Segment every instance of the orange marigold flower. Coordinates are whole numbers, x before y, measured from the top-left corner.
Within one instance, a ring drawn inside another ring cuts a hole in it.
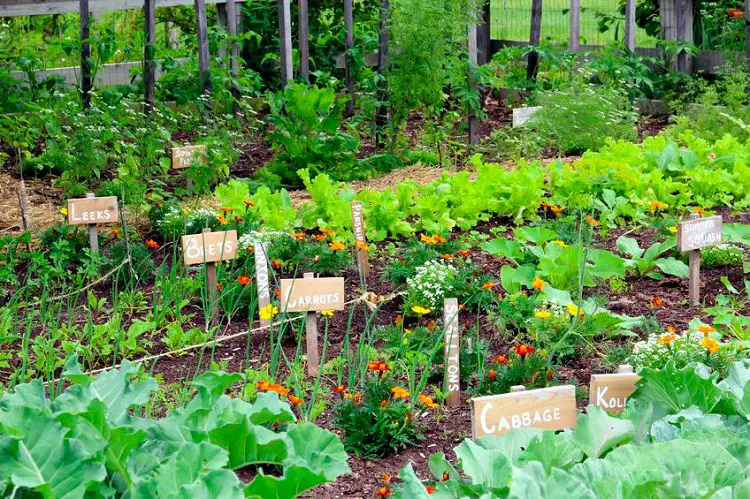
[[[496,282],[491,281],[486,283],[485,282],[482,286],[482,289],[490,289],[496,286]]]
[[[122,232],[118,229],[114,229],[109,233],[114,237],[118,237],[121,233]]]
[[[155,241],[151,239],[147,239],[145,242],[146,246],[152,249],[158,249],[159,245]]]
[[[728,17],[733,20],[739,20],[744,18],[744,12],[740,9],[736,8],[732,8],[727,11],[727,13]]]
[[[242,223],[244,220],[244,218],[240,216],[235,216],[234,219],[236,223]]]
[[[492,369],[490,369],[488,374],[488,378],[490,381],[494,381],[496,379],[496,375],[494,370]]]
[[[217,283],[217,285],[216,285],[218,290],[221,291],[223,290],[223,284],[221,283]]]
[[[666,208],[667,204],[663,202],[659,201],[652,201],[649,203],[652,211],[654,211]]]
[[[428,323],[426,327],[429,332],[433,332],[435,330],[436,326],[436,324],[434,320],[433,320],[429,322]]]
[[[707,215],[708,213],[707,211],[699,207],[694,207],[693,206],[692,211],[700,215]]]
[[[697,331],[703,333],[705,337],[706,336],[713,332],[715,332],[718,330],[714,327],[709,325],[704,324],[700,324],[702,325],[698,326]]]
[[[394,324],[399,327],[403,324],[403,318],[401,315],[397,315],[395,319],[394,320]]]
[[[536,290],[541,292],[544,288],[546,283],[541,278],[537,276],[536,278],[535,276],[532,282],[532,288]]]
[[[441,254],[440,257],[441,259],[448,260],[453,260],[455,259],[455,255],[453,254],[447,253],[449,254]]]
[[[501,364],[507,364],[509,360],[506,356],[502,355],[497,355],[499,356],[495,357],[494,361]]]
[[[409,391],[401,387],[392,387],[391,392],[396,399],[406,399],[410,397]]]
[[[280,261],[276,260],[272,260],[271,262],[273,267],[277,269],[279,269],[282,267],[282,263]]]
[[[256,384],[257,389],[261,391],[268,391],[269,387],[270,387],[270,383],[265,381],[261,381]]]
[[[323,228],[319,228],[320,232],[330,237],[333,237],[336,231]]]
[[[274,292],[275,297],[279,298],[280,296],[280,289],[278,288],[276,288]]]
[[[390,474],[386,473],[384,473],[382,477],[384,482],[384,483],[389,484],[391,481],[392,477]]]
[[[443,481],[445,481],[449,480],[450,477],[448,472],[444,472],[442,478]]]
[[[221,206],[220,211],[226,215],[227,214],[232,212],[232,209],[228,207],[222,207]]]
[[[676,329],[672,326],[668,326],[666,329],[667,332],[671,334],[675,334],[676,333]]]
[[[565,210],[565,208],[553,205],[551,208],[550,208],[553,213],[558,216]]]
[[[597,226],[601,223],[599,221],[592,217],[593,216],[587,215],[584,220],[590,225],[593,226]]]
[[[319,242],[326,241],[324,240],[328,237],[324,234],[319,234],[313,236],[314,239]]]
[[[435,491],[435,486],[427,485],[425,485],[426,492],[430,495]]]
[[[254,206],[254,203],[252,201],[248,200],[244,200],[243,202],[248,208]]]
[[[368,368],[370,371],[383,373],[391,371],[391,367],[386,363],[382,361],[373,361],[368,364]]]
[[[662,299],[657,297],[653,297],[650,301],[650,307],[653,308],[657,308],[661,307],[665,305],[665,303]]]
[[[426,243],[424,244],[432,245],[436,244],[436,240],[432,236],[428,236],[424,234],[420,234],[420,238],[421,242]]]
[[[459,310],[464,311],[468,310],[467,309],[467,307],[465,305],[461,304],[459,304]]]
[[[674,340],[676,339],[676,335],[667,333],[665,333],[660,336],[657,340],[657,344],[671,345]]]
[[[218,221],[221,225],[226,225],[229,223],[223,215],[217,215],[217,217],[216,217]]]
[[[521,345],[516,345],[513,349],[516,354],[521,357],[524,357],[529,354],[533,353],[534,349],[534,347],[526,345],[527,344],[519,344]]]
[[[329,243],[329,248],[333,251],[340,251],[345,249],[345,245],[342,243],[338,241],[333,241]]]
[[[381,497],[386,497],[390,495],[391,493],[390,489],[386,487],[380,487],[376,493],[376,496]]]
[[[712,354],[717,352],[721,348],[717,341],[706,336],[700,344],[700,345],[708,350],[708,352]]]
[[[240,275],[237,279],[237,280],[242,286],[246,286],[247,285],[251,282],[251,278],[248,276]]]
[[[335,393],[339,394],[343,394],[347,390],[347,386],[345,385],[339,385],[335,387],[334,387],[332,391]]]
[[[357,241],[357,247],[359,250],[366,251],[370,251],[370,248],[365,242],[361,241]]]
[[[304,241],[306,237],[306,234],[303,232],[293,232],[289,234],[290,236],[291,237],[299,241]]]
[[[244,249],[246,250],[245,251],[249,253],[254,253],[255,250],[254,247],[248,247]]]
[[[289,394],[289,390],[282,386],[277,384],[270,384],[268,388],[268,391],[272,391],[278,394],[279,395],[287,395]]]
[[[548,370],[547,373],[547,381],[552,381],[554,375],[554,371],[552,370]]]
[[[303,400],[293,395],[289,395],[288,398],[289,402],[293,405],[298,405],[302,404]]]
[[[469,250],[459,250],[457,253],[458,255],[466,257],[471,255],[471,251]]]
[[[447,239],[437,234],[433,234],[433,236],[432,236],[436,243],[440,243],[441,244],[447,242]]]
[[[421,403],[422,402],[426,407],[431,408],[435,408],[439,406],[438,404],[434,402],[432,398],[424,394],[419,394],[418,397]]]
[[[381,408],[385,408],[387,404],[387,399],[386,401],[385,399],[381,401]]]

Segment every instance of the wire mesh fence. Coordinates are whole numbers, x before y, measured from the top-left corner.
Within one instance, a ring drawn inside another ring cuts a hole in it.
[[[619,10],[620,0],[580,0],[581,7],[580,22],[581,43],[585,45],[606,45],[616,40],[622,40],[624,35],[624,16]],[[491,33],[493,40],[528,41],[530,34],[530,22],[532,0],[491,0]],[[543,0],[541,39],[549,38],[554,41],[567,44],[569,37],[569,14],[570,0]],[[655,45],[656,40],[650,37],[641,29],[636,29],[636,45],[648,47]]]

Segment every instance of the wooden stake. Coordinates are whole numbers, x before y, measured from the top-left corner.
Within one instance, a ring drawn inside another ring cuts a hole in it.
[[[211,88],[210,75],[210,69],[209,52],[207,36],[207,25],[205,0],[195,0],[196,25],[198,44],[198,53],[200,77],[200,85],[201,93],[205,94],[209,93]]]
[[[230,75],[234,78],[238,77],[239,67],[239,46],[236,39],[238,32],[238,16],[237,14],[235,0],[226,0],[227,25],[229,34],[232,39],[230,43]],[[240,110],[239,101],[241,97],[241,93],[235,84],[231,83],[231,92],[234,98],[233,105],[233,116],[238,117]]]
[[[531,26],[530,37],[530,45],[535,46],[539,46],[541,39],[542,11],[542,0],[532,0]],[[539,55],[536,51],[532,51],[528,56],[527,79],[531,80],[536,79],[539,61]]]
[[[307,81],[309,78],[310,65],[309,67],[309,30],[308,7],[308,0],[299,0],[299,44],[300,66],[300,77]]]
[[[689,251],[689,298],[690,306],[694,308],[699,308],[700,304],[700,287],[701,283],[700,279],[701,249],[699,249]]]
[[[283,87],[293,80],[293,63],[292,52],[290,0],[278,0],[279,11],[278,15],[280,39],[280,48],[281,82]]]
[[[97,254],[99,253],[98,239],[97,224],[88,224],[90,246],[92,253]],[[95,198],[95,194],[90,192],[86,194],[86,198]]]
[[[319,369],[319,364],[320,360],[318,345],[318,335],[317,312],[307,312],[305,321],[306,331],[306,346],[307,354],[308,374],[311,376],[317,376]],[[305,279],[312,279],[315,277],[313,273],[308,272],[303,274]]]
[[[93,84],[90,59],[91,53],[90,43],[89,6],[89,0],[79,0],[80,27],[81,49],[81,95],[83,108],[86,109],[90,106],[90,94]]]
[[[481,14],[479,18],[479,24],[477,30],[478,65],[482,65],[487,64],[491,59],[491,16],[490,1],[488,0],[481,6]]]
[[[155,62],[156,42],[156,23],[155,10],[156,0],[144,0],[145,34],[146,38],[144,46],[144,110],[146,114],[150,114],[153,110],[155,103],[155,72],[156,66]]]
[[[625,13],[624,44],[631,52],[635,50],[636,40],[635,42],[636,30],[636,23],[635,19],[636,9],[636,0],[626,0]]]
[[[28,230],[29,225],[28,214],[28,199],[25,186],[25,181],[23,176],[22,157],[20,147],[17,150],[17,156],[20,180],[19,181],[16,189],[19,202],[19,207],[21,216],[22,228],[24,232]],[[27,242],[27,250],[30,251],[30,244]]]
[[[215,262],[205,262],[206,272],[206,279],[209,301],[209,310],[210,320],[213,324],[218,316],[218,297],[217,268]],[[202,232],[204,234],[213,232],[210,228],[205,228]]]
[[[384,129],[387,123],[388,115],[388,111],[386,105],[384,104],[387,99],[387,89],[384,76],[387,71],[389,46],[390,10],[389,0],[381,0],[380,13],[380,19],[378,49],[378,72],[381,77],[380,83],[378,84],[377,99],[380,103],[376,113],[376,146],[383,146],[385,139]]]
[[[569,50],[575,52],[579,51],[580,47],[580,0],[570,0],[570,27]]]
[[[353,17],[353,0],[344,0],[344,14],[345,36],[345,48],[346,52],[345,63],[345,79],[346,85],[350,98],[346,105],[346,111],[349,116],[354,113],[355,99],[353,73],[353,60],[351,52],[353,48],[354,44]]]
[[[474,68],[478,63],[477,25],[472,23],[468,27],[467,33],[468,37],[468,49],[469,71],[468,76],[470,84],[475,91],[478,91],[478,88],[474,81],[474,76],[473,74]],[[479,142],[479,122],[474,112],[470,112],[468,116],[468,123],[469,145],[477,145]]]
[[[460,382],[460,340],[458,324],[459,317],[458,306],[458,300],[455,298],[446,298],[444,301],[444,326],[445,330],[444,343],[444,364],[445,368],[444,381],[445,390],[447,394],[446,403],[449,407],[459,407],[461,397]]]
[[[256,243],[254,247],[255,267],[258,298],[258,306],[259,310],[270,304],[270,295],[269,276],[266,251],[262,243]],[[269,320],[260,319],[260,326],[269,326],[271,321]]]

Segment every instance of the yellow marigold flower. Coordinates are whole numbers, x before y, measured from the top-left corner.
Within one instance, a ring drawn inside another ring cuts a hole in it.
[[[670,233],[675,234],[676,234],[678,230],[676,226],[671,226],[667,229]]]
[[[561,240],[552,240],[551,243],[558,246],[562,248],[567,248],[568,246],[566,243]]]
[[[425,235],[426,234],[421,234],[420,236],[420,240],[424,243],[429,245],[433,245],[437,243],[434,237]]]
[[[568,313],[572,316],[576,316],[583,315],[583,313],[578,306],[572,303],[568,303],[566,306]]]
[[[262,320],[271,320],[274,316],[278,314],[279,310],[278,307],[274,306],[272,303],[261,308],[259,312],[259,315]]]
[[[430,313],[432,311],[428,308],[417,305],[415,305],[411,308],[412,312],[413,312],[419,315],[425,315]]]
[[[448,240],[447,239],[437,234],[433,234],[432,238],[434,239],[436,243],[444,243]]]
[[[401,387],[392,387],[391,391],[395,399],[406,399],[410,397],[409,391]]]
[[[720,347],[717,341],[708,337],[705,337],[701,343],[700,344],[700,345],[708,350],[708,352],[712,354],[717,352],[720,348]]]
[[[221,225],[226,225],[229,223],[223,215],[217,215],[217,219]]]
[[[369,252],[370,250],[370,248],[365,242],[361,241],[357,241],[357,247],[360,251],[361,250]]]
[[[553,205],[550,209],[551,209],[553,213],[558,216],[565,210],[565,208]]]
[[[328,317],[332,317],[334,314],[334,310],[323,310],[321,313],[321,315]]]
[[[532,282],[532,288],[539,291],[543,291],[544,288],[546,283],[541,278],[537,276],[536,278],[535,276]]]
[[[671,345],[672,343],[676,338],[677,337],[673,334],[665,333],[660,336],[657,340],[657,344]]]
[[[711,333],[715,332],[718,330],[714,327],[709,325],[704,324],[700,324],[702,325],[698,326],[697,331],[703,333],[705,337],[706,336],[707,336]]]
[[[68,216],[68,211],[66,207],[64,207],[60,209],[59,212],[61,214],[64,216]]]
[[[340,251],[345,249],[345,245],[342,243],[338,241],[333,241],[329,243],[329,248],[333,251]]]
[[[432,398],[424,394],[419,394],[418,397],[421,402],[427,407],[429,408],[433,408],[438,407],[438,404],[434,402]]]
[[[547,319],[551,317],[551,313],[547,310],[539,310],[534,313],[535,317],[543,320]]]
[[[597,226],[601,223],[590,215],[587,215],[584,220],[590,225],[593,226]]]

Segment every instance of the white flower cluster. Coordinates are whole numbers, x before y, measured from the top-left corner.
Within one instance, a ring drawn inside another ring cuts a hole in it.
[[[159,227],[170,226],[174,226],[185,220],[185,224],[188,225],[197,220],[208,220],[215,217],[216,215],[213,211],[205,207],[201,207],[196,209],[188,210],[183,211],[175,206],[170,206],[161,219],[156,222]]]
[[[660,335],[652,334],[644,341],[636,342],[633,352],[629,358],[629,363],[636,369],[646,368],[662,369],[670,359],[678,366],[682,366],[692,362],[698,362],[705,358],[706,350],[701,344],[704,338],[703,333],[686,331],[685,333],[664,333]],[[719,342],[720,348],[724,348],[726,344]]]
[[[288,237],[287,232],[277,231],[252,231],[240,236],[238,241],[239,247],[245,249],[254,248],[257,243],[268,245],[282,237]]]
[[[435,260],[430,260],[423,265],[417,268],[415,276],[407,279],[407,293],[409,302],[433,309],[439,309],[443,304],[443,300],[448,292],[452,290],[453,281],[457,273],[456,268],[451,265],[441,261]]]

